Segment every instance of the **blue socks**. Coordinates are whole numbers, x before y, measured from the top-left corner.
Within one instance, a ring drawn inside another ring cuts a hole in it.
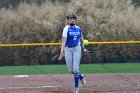
[[[83,76],[79,73],[74,73],[74,78],[75,84],[75,88],[78,88],[79,83],[78,85],[79,82],[79,78],[81,81],[83,78]]]
[[[79,79],[80,77],[80,73],[74,73],[74,78],[75,84],[75,88],[78,88]]]
[[[80,73],[79,77],[81,81],[83,78],[83,77]]]

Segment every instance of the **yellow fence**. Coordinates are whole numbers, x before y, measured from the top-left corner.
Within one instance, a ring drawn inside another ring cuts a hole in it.
[[[7,47],[11,46],[13,47],[16,46],[14,47],[19,46],[50,46],[51,45],[52,46],[61,45],[61,43],[25,43],[21,44],[0,44],[1,47]],[[97,44],[140,44],[140,41],[116,41],[112,42],[89,42],[89,44],[94,44],[92,45]]]

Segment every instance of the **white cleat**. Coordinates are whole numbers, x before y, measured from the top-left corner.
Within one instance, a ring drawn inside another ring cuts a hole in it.
[[[79,88],[75,88],[74,91],[74,93],[79,93]]]
[[[86,87],[87,86],[84,74],[80,75],[84,78],[81,80],[80,80],[82,84],[83,87]]]

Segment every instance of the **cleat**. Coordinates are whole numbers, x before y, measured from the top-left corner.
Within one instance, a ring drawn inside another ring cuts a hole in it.
[[[74,93],[79,93],[79,88],[75,88],[74,91]]]
[[[80,80],[82,84],[83,88],[84,87],[88,86],[86,84],[85,76],[83,74],[81,75],[83,78],[84,79]]]

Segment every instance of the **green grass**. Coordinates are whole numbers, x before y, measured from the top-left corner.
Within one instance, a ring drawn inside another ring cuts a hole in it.
[[[35,65],[37,66],[8,66],[0,67],[0,75],[10,75],[25,74],[64,74],[69,73],[67,69],[66,65],[41,65],[43,66],[39,65]],[[122,64],[123,63],[119,64],[82,64],[80,65],[80,69],[82,73],[91,73],[89,74],[94,73],[140,73],[140,63],[128,63]]]
[[[123,64],[121,63],[119,64],[98,64],[88,65],[87,67],[85,66],[84,68],[84,65],[81,65],[81,71],[85,73],[139,73],[140,71],[140,63],[127,63]]]

